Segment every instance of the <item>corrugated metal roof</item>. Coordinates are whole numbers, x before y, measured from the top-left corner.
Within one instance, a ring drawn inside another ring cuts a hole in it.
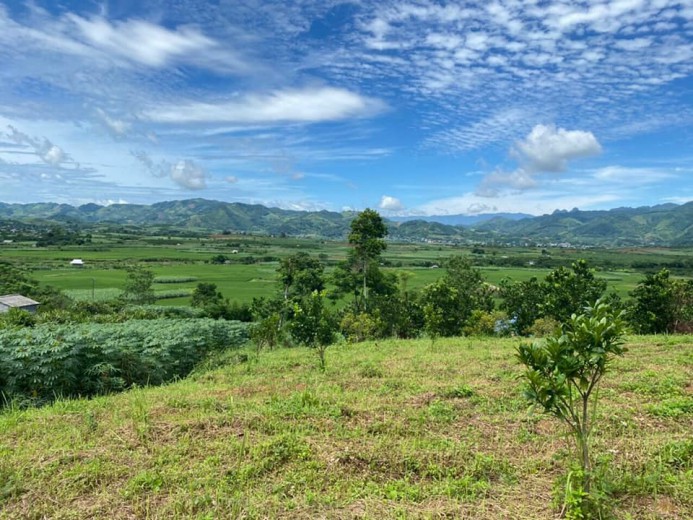
[[[5,305],[9,307],[21,307],[28,306],[37,305],[40,303],[31,299],[21,295],[14,294],[12,295],[6,295],[0,296],[0,303]]]

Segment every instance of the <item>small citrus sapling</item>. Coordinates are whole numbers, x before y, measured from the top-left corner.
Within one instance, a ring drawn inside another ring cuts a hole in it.
[[[622,345],[622,338],[625,332],[623,313],[615,314],[607,303],[598,300],[594,306],[585,308],[583,314],[573,314],[559,331],[542,342],[520,345],[517,349],[517,358],[526,368],[524,376],[527,383],[525,395],[533,403],[541,407],[543,411],[556,417],[568,425],[578,448],[583,478],[586,506],[589,502],[590,484],[593,476],[589,445],[590,438],[593,428],[598,400],[598,390],[600,382],[614,356],[622,356],[626,349]]]

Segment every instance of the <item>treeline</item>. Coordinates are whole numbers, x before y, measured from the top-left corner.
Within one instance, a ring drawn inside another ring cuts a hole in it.
[[[348,342],[390,337],[411,338],[426,335],[434,339],[439,336],[492,335],[545,336],[554,332],[572,316],[598,300],[607,301],[616,313],[622,311],[631,331],[638,333],[666,333],[693,331],[693,281],[674,279],[666,269],[648,275],[625,301],[615,293],[607,294],[607,285],[584,260],[556,268],[542,279],[535,278],[517,282],[506,279],[497,286],[490,285],[468,259],[453,255],[443,266],[447,270],[440,279],[417,291],[409,290],[408,282],[413,274],[405,270],[395,273],[381,270],[381,255],[386,248],[385,236],[388,231],[379,215],[367,209],[353,221],[349,238],[351,249],[346,260],[338,264],[329,279],[321,260],[302,252],[281,260],[278,270],[278,289],[276,297],[255,299],[251,305],[241,306],[224,299],[213,284],[199,284],[193,296],[193,305],[203,309],[210,316],[256,321],[254,336],[257,345],[301,344],[322,348],[331,343],[341,334]]]

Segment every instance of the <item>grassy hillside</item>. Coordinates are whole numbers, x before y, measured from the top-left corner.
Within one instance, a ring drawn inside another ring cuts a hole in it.
[[[330,347],[327,373],[317,371],[315,353],[303,348],[262,353],[258,363],[233,353],[222,367],[175,384],[86,401],[61,401],[44,409],[0,412],[0,518],[399,518],[556,519],[555,488],[568,463],[571,448],[561,426],[550,418],[528,414],[518,378],[521,371],[512,354],[516,339],[453,339],[449,340],[390,341]],[[616,519],[687,519],[693,509],[693,336],[630,338],[627,356],[615,363],[602,388],[595,452],[609,460]]]

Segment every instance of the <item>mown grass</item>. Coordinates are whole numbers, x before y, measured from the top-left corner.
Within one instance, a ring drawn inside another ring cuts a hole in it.
[[[318,371],[316,353],[302,348],[262,352],[257,360],[252,352],[234,352],[209,364],[225,366],[171,385],[89,400],[65,400],[38,410],[5,410],[0,416],[0,518],[403,518],[548,519],[557,517],[556,489],[572,458],[572,448],[561,425],[547,417],[529,413],[521,392],[520,369],[512,355],[517,339],[471,339],[387,341],[329,347],[326,373]],[[615,519],[688,519],[693,508],[693,386],[693,336],[630,338],[628,354],[616,362],[602,389],[594,450],[607,465],[606,477],[613,491],[612,506]]]

